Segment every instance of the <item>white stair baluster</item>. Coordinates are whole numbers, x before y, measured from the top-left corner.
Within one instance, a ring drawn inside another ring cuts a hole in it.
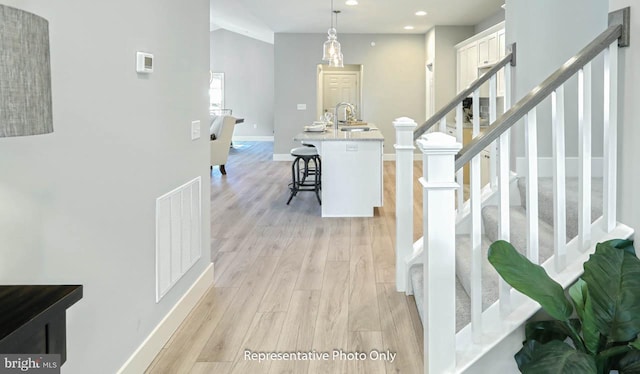
[[[497,76],[493,75],[490,79],[489,84],[489,124],[493,124],[497,118]],[[498,182],[497,169],[497,142],[495,142],[490,145],[490,168],[489,172],[490,178],[490,184],[492,189],[496,187]]]
[[[592,106],[591,77],[591,63],[587,63],[578,73],[578,126],[579,130],[578,134],[579,144],[579,183],[578,235],[580,244],[580,249],[584,251],[590,246],[591,240],[591,143],[591,110]]]
[[[500,238],[506,241],[510,241],[510,136],[511,130],[508,130],[500,136],[499,141],[498,160],[500,192],[499,202],[500,216],[499,220],[500,224]],[[500,277],[499,281],[500,309],[502,315],[506,316],[512,311],[510,292],[512,287]],[[511,64],[504,66],[504,112],[507,112],[511,106]]]
[[[455,138],[444,133],[435,132],[426,135],[416,142],[423,153],[423,163],[429,164],[427,174],[419,180],[423,187],[424,204],[430,208],[424,211],[424,294],[424,351],[425,373],[446,373],[454,371],[456,363],[456,346],[455,337],[456,333],[455,270],[455,190],[459,187],[455,182],[455,156],[461,148],[461,144],[456,142]]]
[[[479,133],[480,117],[480,105],[479,101],[480,95],[479,90],[475,90],[472,95],[472,124],[473,128],[472,133],[473,133],[472,138],[474,138]]]
[[[470,237],[472,253],[471,264],[471,292],[470,296],[471,308],[471,328],[474,341],[479,342],[482,334],[482,323],[481,319],[482,311],[482,275],[481,271],[482,259],[481,236],[482,238],[481,197],[481,159],[482,155],[478,154],[470,161],[470,195],[471,217],[471,237]],[[479,101],[479,90],[473,92],[473,121],[472,138],[476,138],[480,132]]]
[[[446,133],[447,129],[447,124],[446,115],[440,120],[439,125],[440,123],[439,130],[441,132]]]
[[[554,243],[555,271],[559,273],[564,270],[567,264],[566,253],[566,245],[567,241],[566,234],[566,182],[565,159],[565,147],[564,86],[561,86],[552,93],[552,136],[553,158],[553,181],[554,211]]]
[[[456,141],[461,144],[463,143],[463,130],[464,126],[463,107],[462,103],[459,103],[456,108],[456,124],[455,133]],[[458,214],[461,214],[464,201],[464,173],[462,168],[457,171],[456,176],[456,180],[460,187],[458,188],[457,193],[457,208]]]
[[[509,160],[510,156],[509,147],[509,136],[507,132],[500,136],[498,146],[498,183],[499,199],[498,203],[499,211],[499,236],[501,240],[510,241],[510,216],[509,212],[510,206],[510,171]],[[502,315],[504,316],[510,313],[511,309],[510,293],[511,287],[500,277],[499,287],[500,301],[500,307]]]
[[[399,292],[405,292],[408,288],[410,282],[406,260],[413,253],[413,206],[414,202],[413,189],[414,175],[413,177],[414,153],[415,148],[413,140],[413,136],[417,123],[409,118],[403,117],[395,120],[393,124],[396,130],[396,143],[394,146],[396,154],[396,290]]]
[[[537,144],[537,128],[536,107],[525,116],[525,152],[527,160],[526,194],[527,240],[527,257],[535,264],[539,263],[538,249],[539,245],[538,208],[538,167]]]
[[[617,183],[617,138],[618,116],[617,108],[618,102],[618,41],[614,41],[604,53],[604,140],[603,155],[604,159],[603,188],[603,201],[604,229],[606,233],[610,232],[615,228],[617,219],[616,205],[617,203],[616,195]]]
[[[471,304],[471,325],[474,341],[479,342],[482,334],[482,322],[481,318],[482,312],[482,247],[481,243],[482,237],[481,196],[481,167],[480,163],[482,155],[477,155],[471,160],[470,181],[471,226],[471,246],[472,250],[471,267],[471,292],[470,296]]]

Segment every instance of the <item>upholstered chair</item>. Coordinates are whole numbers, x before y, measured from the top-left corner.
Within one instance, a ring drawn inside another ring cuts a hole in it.
[[[226,175],[226,170],[225,165],[227,161],[229,152],[231,145],[231,141],[236,121],[235,117],[229,116],[215,116],[212,120],[210,128],[211,139],[210,142],[210,158],[211,170],[214,165],[219,165],[220,172],[224,175]]]

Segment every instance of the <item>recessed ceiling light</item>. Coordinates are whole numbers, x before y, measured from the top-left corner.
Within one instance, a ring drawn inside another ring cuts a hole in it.
[[[506,4],[504,4],[500,6],[502,7],[500,8],[505,9],[506,8]]]
[[[418,11],[414,14],[417,16],[426,16],[427,14],[427,12],[425,11]]]
[[[413,26],[409,25],[408,25],[403,28],[406,30],[413,30],[414,28]]]
[[[358,5],[358,1],[356,0],[347,0],[345,4],[351,6]]]

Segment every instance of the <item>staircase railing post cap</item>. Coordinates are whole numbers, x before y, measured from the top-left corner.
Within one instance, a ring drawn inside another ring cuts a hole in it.
[[[393,122],[394,127],[398,128],[399,127],[413,127],[413,128],[417,127],[417,123],[412,119],[408,117],[400,117],[396,119]]]
[[[462,144],[458,142],[456,138],[452,136],[445,133],[438,132],[434,132],[423,135],[417,142],[418,145],[423,152],[427,152],[430,150],[437,150],[436,153],[446,153],[457,154],[460,149],[462,148]]]

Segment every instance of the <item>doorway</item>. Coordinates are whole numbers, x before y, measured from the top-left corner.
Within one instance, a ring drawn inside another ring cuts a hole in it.
[[[316,118],[321,118],[327,111],[333,113],[336,104],[343,102],[348,102],[354,105],[356,118],[363,119],[362,94],[362,83],[363,69],[362,65],[347,65],[343,68],[333,68],[326,65],[318,65],[317,86],[317,109]],[[339,113],[340,119],[344,119],[345,113]]]
[[[425,105],[426,111],[426,119],[428,119],[435,114],[435,100],[434,85],[433,62],[428,62],[426,65],[426,107]]]

